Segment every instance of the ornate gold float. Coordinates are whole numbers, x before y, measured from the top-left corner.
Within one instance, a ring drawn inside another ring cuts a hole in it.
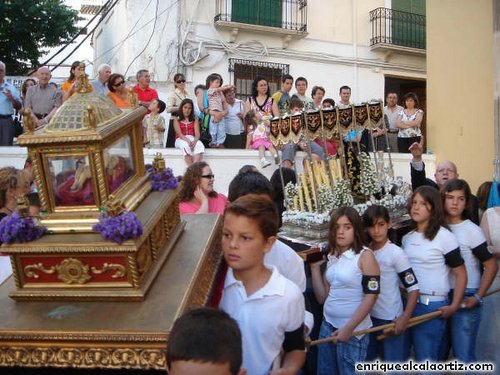
[[[143,300],[153,281],[183,229],[178,210],[177,191],[151,192],[149,177],[145,175],[142,145],[142,119],[146,111],[143,107],[121,110],[108,98],[92,91],[86,77],[81,77],[77,92],[64,103],[45,127],[36,130],[29,126],[29,131],[18,139],[18,144],[26,147],[32,160],[42,206],[40,223],[48,229],[47,234],[37,241],[4,246],[12,261],[16,288],[9,296],[18,300]],[[100,234],[92,231],[92,226],[97,223],[99,213],[104,210],[114,216],[123,210],[134,211],[143,226],[143,236],[119,244],[104,240]]]

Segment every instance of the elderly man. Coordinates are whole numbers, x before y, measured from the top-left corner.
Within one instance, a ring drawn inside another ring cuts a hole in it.
[[[26,95],[25,104],[25,108],[30,108],[36,119],[34,119],[37,128],[43,126],[48,123],[60,105],[62,100],[62,94],[57,88],[49,84],[49,82],[52,76],[48,67],[40,67],[37,71],[38,84],[29,88]]]
[[[441,189],[445,184],[449,180],[458,178],[459,176],[456,165],[452,161],[444,160],[437,165],[435,175],[434,173],[435,182],[427,178],[426,179],[425,166],[422,160],[423,148],[424,142],[423,137],[419,143],[416,142],[411,145],[409,149],[413,157],[411,163],[411,181],[413,190],[414,190],[423,185],[435,187],[437,189]],[[479,226],[478,203],[477,196],[471,195],[471,220]]]
[[[108,86],[109,77],[110,77],[112,72],[111,69],[110,65],[106,64],[101,64],[98,68],[98,75],[97,79],[94,80],[90,83],[92,84],[94,88],[96,93],[103,95],[107,95],[109,91]]]
[[[136,77],[138,83],[134,86],[134,90],[137,95],[139,100],[138,104],[144,106],[147,110],[151,102],[154,99],[159,99],[157,91],[149,86],[151,79],[150,74],[148,70],[142,69],[137,72]]]
[[[21,109],[22,103],[19,91],[11,84],[5,81],[6,67],[4,63],[0,61],[0,146],[10,146],[13,144],[14,132],[14,126],[13,115],[15,111]]]
[[[388,136],[391,152],[398,152],[397,141],[397,136],[399,129],[397,126],[397,117],[399,113],[403,111],[403,107],[397,104],[398,98],[397,93],[393,92],[388,92],[386,99],[387,104],[384,108],[384,113],[385,121],[387,125],[388,129]]]

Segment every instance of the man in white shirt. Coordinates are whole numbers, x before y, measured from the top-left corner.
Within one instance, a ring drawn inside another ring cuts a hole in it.
[[[397,137],[399,129],[396,122],[397,116],[403,109],[403,107],[397,104],[398,99],[398,95],[394,92],[389,91],[386,97],[386,102],[387,104],[384,108],[384,115],[386,124],[388,131],[388,136],[389,144],[391,152],[398,152],[397,141]]]
[[[106,64],[101,64],[98,68],[98,78],[94,80],[91,82],[96,92],[102,95],[107,95],[109,91],[108,86],[108,81],[111,74],[112,73],[110,65]]]
[[[346,106],[351,105],[350,99],[351,95],[351,89],[349,86],[343,85],[339,90],[340,102],[337,104],[340,106]]]
[[[306,95],[307,88],[308,86],[308,82],[306,78],[302,77],[298,77],[295,82],[296,94],[293,95],[292,98],[295,97],[299,98],[303,103],[304,105],[304,111],[306,112],[310,110],[314,110],[314,103],[311,97],[307,96]]]
[[[224,122],[226,135],[226,139],[224,143],[225,148],[238,149],[244,149],[246,145],[246,134],[244,129],[243,118],[244,106],[242,101],[236,98],[235,89],[234,87],[224,92],[228,111],[228,113],[224,118]]]

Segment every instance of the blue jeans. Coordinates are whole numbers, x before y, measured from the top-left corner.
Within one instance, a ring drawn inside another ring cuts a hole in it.
[[[369,344],[367,352],[366,361],[373,361],[378,358],[383,361],[390,362],[406,362],[409,358],[409,339],[408,330],[400,335],[395,335],[383,340],[377,340],[376,337],[382,333],[380,331],[370,334]],[[374,327],[390,323],[393,321],[379,319],[372,317],[371,318]]]
[[[450,317],[451,337],[452,346],[454,355],[459,361],[467,363],[476,361],[475,351],[475,347],[481,316],[482,309],[481,305],[478,305],[471,309],[459,309]],[[465,294],[466,297],[474,295],[478,290],[473,288],[467,288]]]
[[[211,144],[212,143],[216,145],[223,145],[226,137],[224,121],[224,119],[217,123],[213,122],[213,118],[211,116],[209,126],[209,132],[212,138]]]
[[[439,360],[439,355],[446,328],[446,319],[434,318],[425,322],[412,327],[410,330],[411,341],[414,349],[415,357],[416,361],[421,362],[426,360],[437,361]],[[443,301],[431,302],[427,305],[418,302],[413,313],[413,317],[414,317],[439,310],[437,309],[448,304],[447,300]]]
[[[355,375],[360,373],[355,371],[355,367],[356,363],[365,361],[369,338],[367,334],[361,338],[353,337],[346,343],[328,343],[318,345],[318,366],[317,375]],[[323,319],[323,321],[320,329],[319,338],[323,338],[330,337],[337,329]]]

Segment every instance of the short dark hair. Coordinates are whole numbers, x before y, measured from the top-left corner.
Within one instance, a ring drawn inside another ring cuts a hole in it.
[[[196,85],[194,89],[194,93],[196,94],[196,91],[199,89],[205,90],[206,89],[205,85],[201,84],[197,84],[199,85]]]
[[[308,82],[306,78],[301,76],[299,77],[295,80],[295,87],[299,81],[304,81],[306,84],[307,87],[308,83]]]
[[[165,111],[166,107],[166,103],[163,101],[159,99],[152,99],[156,101],[158,106],[158,111],[159,109],[158,113],[161,113]]]
[[[212,82],[217,79],[221,80],[220,81],[220,85],[222,86],[223,82],[222,76],[220,74],[216,73],[213,73],[208,76],[207,75],[206,82],[206,88],[207,90],[210,86],[211,82]]]
[[[331,217],[329,227],[329,235],[328,239],[330,251],[333,254],[338,249],[336,244],[337,222],[342,216],[346,216],[350,223],[352,224],[354,232],[354,240],[352,245],[352,249],[356,254],[360,253],[363,248],[366,244],[366,239],[365,235],[359,214],[353,207],[341,207],[334,211]]]
[[[290,100],[289,108],[291,109],[292,108],[297,107],[301,109],[305,108],[304,107],[304,103],[296,96],[293,96]]]
[[[331,98],[327,98],[323,100],[323,104],[326,103],[332,104],[330,105],[333,107],[335,107],[335,100]]]
[[[245,195],[253,193],[256,194],[264,194],[272,198],[273,196],[273,190],[272,186],[270,182],[265,176],[258,172],[250,171],[244,173],[240,173],[235,176],[229,185],[228,192],[228,200],[232,202],[241,197]]]
[[[362,218],[365,229],[374,226],[378,218],[382,218],[385,222],[389,223],[391,218],[389,212],[385,206],[379,205],[372,205],[367,208],[363,214]]]
[[[445,220],[443,205],[439,191],[435,188],[430,186],[420,186],[412,194],[407,207],[411,217],[411,209],[413,200],[417,194],[421,196],[425,202],[430,205],[431,209],[429,222],[424,234],[425,238],[432,241],[439,231],[440,227],[447,227]],[[412,228],[416,229],[416,224],[412,219]]]
[[[457,191],[463,191],[465,198],[465,208],[461,215],[462,220],[470,219],[472,210],[471,203],[471,190],[469,184],[465,180],[461,179],[450,179],[444,184],[441,189],[441,194],[443,205],[444,207],[446,197],[446,193]]]
[[[226,218],[228,214],[232,214],[236,216],[243,216],[255,221],[260,231],[264,238],[268,239],[269,237],[276,236],[279,228],[278,212],[276,207],[270,196],[262,194],[246,194],[231,202],[226,208],[224,214]],[[251,174],[250,172],[245,175]]]
[[[406,100],[409,99],[413,99],[415,103],[415,108],[418,108],[419,106],[419,102],[418,98],[416,94],[412,92],[410,92],[403,96],[404,109],[405,107],[406,109]]]
[[[293,82],[293,77],[289,74],[284,74],[282,77],[281,82],[284,83],[287,81],[285,80],[292,80],[292,84]]]
[[[178,318],[175,322],[169,335],[166,360],[169,368],[174,361],[192,361],[206,363],[224,364],[229,363],[231,374],[235,375],[239,372],[242,362],[242,342],[240,330],[236,321],[224,311],[211,308],[198,308],[190,311]]]
[[[340,87],[339,92],[339,94],[342,90],[346,89],[350,91],[351,91],[351,88],[349,86],[345,85],[344,85]]]

